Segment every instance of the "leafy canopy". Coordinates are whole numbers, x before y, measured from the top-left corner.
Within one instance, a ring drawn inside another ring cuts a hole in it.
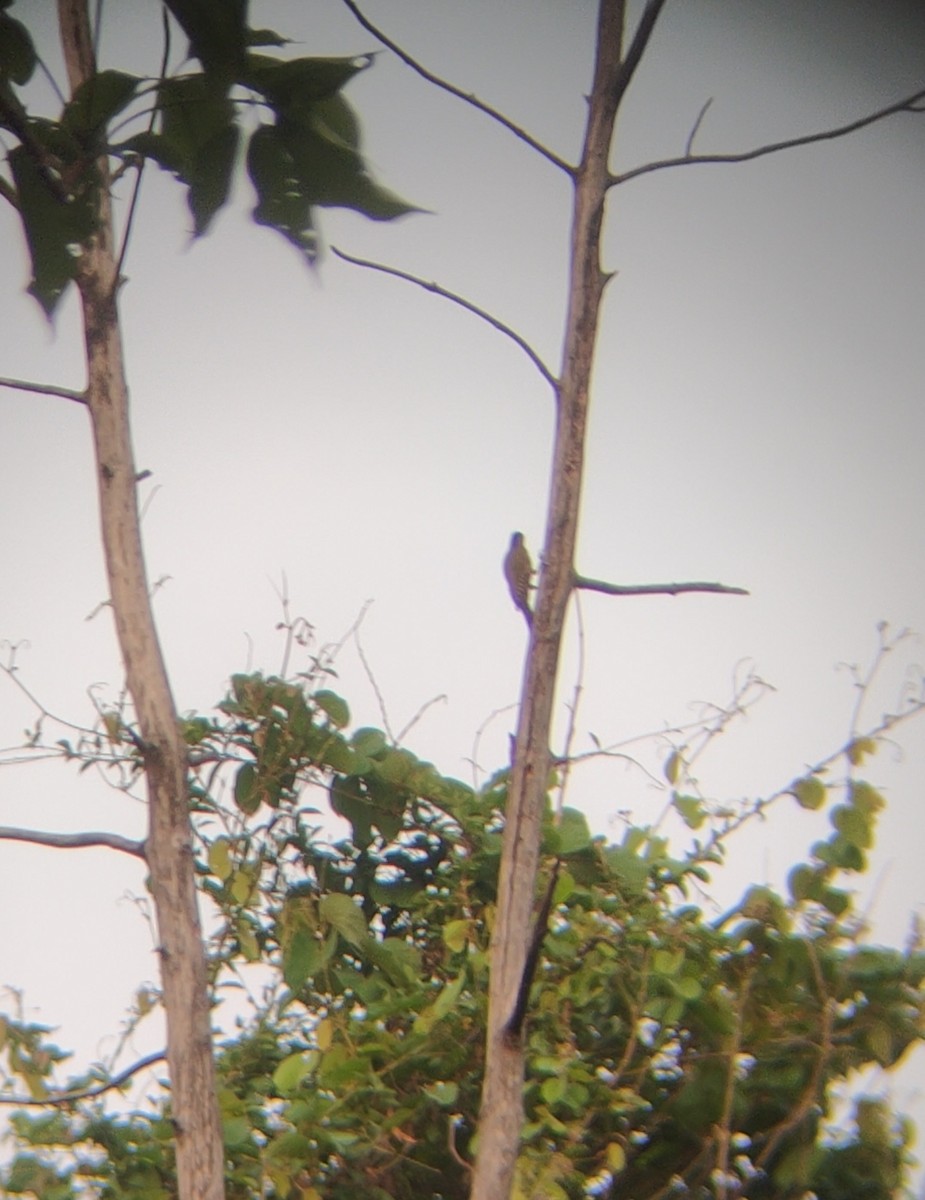
[[[259,980],[263,998],[218,1049],[230,1197],[411,1200],[422,1195],[465,1198],[482,1073],[488,961],[508,773],[504,769],[479,790],[447,777],[373,728],[352,730],[345,700],[311,676],[292,681],[252,674],[235,676],[215,716],[190,717],[184,727],[193,766],[198,878],[212,910],[210,956],[216,994]],[[652,1197],[680,1178],[693,1196],[711,1194],[720,1175],[753,1198],[797,1198],[810,1188],[823,1200],[891,1197],[904,1175],[911,1132],[878,1101],[859,1100],[856,1136],[834,1146],[823,1135],[835,1087],[869,1064],[890,1068],[923,1035],[925,954],[866,945],[842,880],[864,867],[882,797],[855,769],[876,742],[842,752],[848,778],[838,787],[814,773],[785,788],[803,808],[828,808],[831,831],[791,873],[789,895],[754,886],[732,913],[711,922],[693,900],[724,853],[724,840],[705,838],[680,855],[651,826],[631,825],[616,844],[591,835],[580,811],[549,812],[544,837],[545,884],[558,860],[552,915],[530,996],[526,1130],[518,1170],[518,1195],[579,1199],[590,1192]],[[95,1098],[13,1118],[19,1149],[2,1182],[10,1193],[66,1200],[90,1186],[96,1194],[168,1197],[174,1188],[169,1099],[159,1094],[148,1111],[119,1115]],[[8,1019],[1,1032],[7,1077],[37,1099],[48,1096],[61,1052],[46,1041],[47,1030]],[[124,787],[142,771],[135,743],[118,716],[107,712],[100,743],[119,756]],[[664,768],[671,792],[687,822],[706,829],[716,820],[709,806],[677,791],[686,774],[682,757]],[[342,836],[326,835],[332,813],[340,818]]]

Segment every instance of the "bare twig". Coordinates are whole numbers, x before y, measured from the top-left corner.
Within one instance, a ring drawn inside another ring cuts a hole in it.
[[[575,683],[572,699],[568,707],[569,716],[561,760],[562,764],[556,803],[556,820],[560,818],[565,799],[571,766],[571,753],[576,731],[577,719],[582,694],[585,669],[585,634],[580,597],[575,596],[575,608],[578,631],[578,658]]]
[[[399,731],[397,744],[401,744],[407,736],[410,731],[422,718],[429,709],[438,703],[442,702],[446,703],[448,699],[447,694],[438,694],[421,704],[413,715]]]
[[[391,728],[384,697],[374,673],[365,653],[360,637],[358,625],[353,632],[353,637],[359,659],[377,700],[384,729],[391,743],[397,745],[397,740]]]
[[[696,164],[722,163],[726,164],[750,161],[783,151],[828,140],[838,139],[900,112],[925,112],[925,90],[921,90],[905,98],[864,117],[843,125],[814,133],[763,145],[744,152],[693,155],[688,152],[682,156],[653,161],[610,176],[609,186],[615,186],[644,175],[673,167]]]
[[[574,577],[574,587],[582,589],[591,590],[613,595],[644,595],[661,594],[676,595],[682,593],[700,592],[742,595],[750,595],[747,589],[714,582],[683,582],[635,585],[619,585],[582,576],[576,573]]]
[[[480,785],[479,776],[483,771],[479,763],[481,739],[490,725],[497,718],[516,710],[518,706],[514,704],[510,704],[494,710],[488,714],[476,731],[473,743],[472,755],[469,761],[473,769],[473,787],[477,789]]]
[[[35,708],[38,712],[41,720],[48,720],[66,729],[71,730],[84,736],[93,736],[94,730],[67,720],[51,712],[30,690],[21,680],[15,662],[15,646],[9,664],[0,663],[0,673],[4,674]],[[92,689],[87,689],[90,694],[92,700]],[[94,706],[99,710],[94,700]]]
[[[122,271],[127,253],[134,222],[146,160],[142,156],[138,163],[122,239],[122,244],[119,250],[113,284],[114,291],[118,290],[122,281]],[[167,9],[165,5],[162,9],[163,51],[159,75],[159,82],[163,82],[166,77],[171,45],[171,32]],[[148,127],[148,133],[154,132],[158,109],[155,104],[151,111]]]
[[[477,98],[474,94],[465,92],[455,85],[431,72],[369,20],[353,0],[342,0],[361,26],[374,36],[377,40],[426,81],[456,97],[498,123],[552,164],[571,176],[575,173],[576,168],[566,160],[555,153],[514,122],[503,113]]]
[[[527,356],[553,390],[558,392],[558,381],[536,352],[525,339],[512,328],[472,302],[432,281],[427,281],[401,269],[357,257],[332,246],[331,251],[339,258],[348,263],[383,273],[407,281],[456,304],[485,321],[493,328],[511,339]]]
[[[75,848],[104,847],[145,859],[144,842],[132,840],[113,833],[91,831],[73,834],[57,833],[6,826],[0,826],[0,840],[12,840],[65,849]]]
[[[20,1107],[42,1107],[62,1105],[69,1105],[78,1100],[93,1098],[121,1086],[139,1072],[166,1058],[165,1051],[158,1051],[145,1057],[107,1081],[84,1089],[52,1094],[40,1099],[30,1096],[0,1096],[0,1105]]]
[[[84,405],[88,403],[84,392],[48,384],[40,384],[34,382],[5,377],[0,377],[0,387],[25,391],[67,399]]]
[[[685,147],[685,156],[690,157],[692,153],[694,141],[709,108],[713,102],[713,97],[709,97],[704,103],[693,125]]]

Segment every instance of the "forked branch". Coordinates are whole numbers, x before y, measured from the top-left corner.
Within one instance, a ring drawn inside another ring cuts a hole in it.
[[[693,134],[688,140],[687,151],[684,155],[650,162],[610,176],[609,186],[613,187],[643,175],[674,167],[696,164],[719,163],[740,163],[754,160],[783,151],[830,140],[839,139],[900,112],[925,113],[925,88],[903,99],[856,120],[839,126],[794,138],[766,144],[747,151],[733,153],[695,154],[690,152],[693,141]],[[706,105],[697,120],[695,131],[699,126],[705,111]]]

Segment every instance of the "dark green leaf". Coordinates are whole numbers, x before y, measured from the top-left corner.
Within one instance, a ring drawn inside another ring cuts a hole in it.
[[[297,177],[294,161],[277,127],[264,125],[256,130],[250,139],[247,152],[247,170],[259,199],[252,213],[257,223],[277,230],[311,263],[317,255],[317,236],[313,226],[311,202],[305,194]]]
[[[213,86],[225,89],[244,72],[248,34],[246,22],[248,2],[243,0],[165,0],[166,6],[189,38],[191,53],[198,58],[211,80]]]
[[[4,12],[0,11],[0,81],[9,80],[13,83],[21,86],[27,83],[33,74],[37,61],[37,56],[30,34],[24,25]]]
[[[227,199],[239,136],[233,104],[223,95],[216,93],[201,75],[167,80],[158,89],[158,107],[160,115],[160,132],[156,141],[149,135],[140,135],[126,143],[126,147],[154,158],[161,165],[175,173],[188,186],[188,204],[194,219],[195,236],[204,235],[215,215]]]
[[[64,109],[61,124],[79,140],[81,145],[93,150],[101,147],[105,142],[105,134],[108,124],[116,114],[124,110],[134,97],[141,82],[140,78],[115,70],[104,70],[93,75],[80,85]]]
[[[240,82],[262,94],[279,117],[287,117],[297,120],[308,116],[317,102],[333,96],[355,75],[372,63],[369,56],[345,58],[321,58],[305,57],[285,61],[268,56],[250,53],[247,57],[246,67]]]
[[[41,170],[30,152],[23,145],[12,148],[8,156],[32,264],[33,277],[28,290],[40,303],[47,315],[51,315],[68,285],[75,276],[79,248],[95,230],[95,209],[92,189],[88,188],[78,197],[61,200],[52,188],[47,174]]]
[[[256,30],[250,29],[246,30],[246,42],[249,47],[260,46],[276,46],[280,47],[291,43],[292,39],[287,38],[270,29],[263,28]]]
[[[241,811],[249,815],[257,811],[260,805],[260,799],[257,787],[257,772],[254,764],[249,762],[241,765],[235,777],[234,794],[235,802]]]

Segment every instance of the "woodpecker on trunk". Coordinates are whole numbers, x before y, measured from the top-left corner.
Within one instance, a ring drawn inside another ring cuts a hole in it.
[[[529,593],[534,569],[529,553],[524,544],[523,534],[515,531],[512,535],[508,550],[504,560],[504,572],[514,604],[523,613],[528,625],[532,625],[532,612],[529,601]]]

